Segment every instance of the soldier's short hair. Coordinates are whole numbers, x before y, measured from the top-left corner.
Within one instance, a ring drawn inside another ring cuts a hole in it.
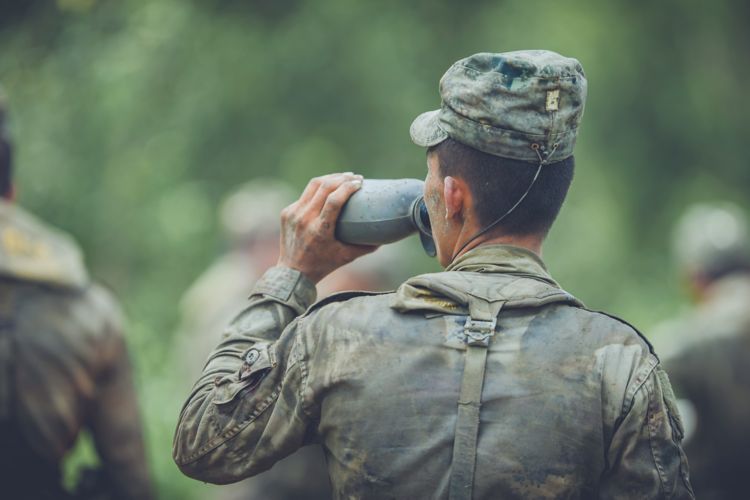
[[[505,158],[485,153],[450,138],[427,150],[437,154],[440,172],[443,177],[448,176],[458,177],[467,182],[475,200],[475,209],[481,225],[489,225],[509,210],[520,198],[529,187],[536,172],[538,164]],[[574,157],[570,156],[564,160],[546,165],[540,171],[539,176],[526,197],[498,226],[505,234],[512,235],[546,234],[556,218],[565,199],[574,175]]]

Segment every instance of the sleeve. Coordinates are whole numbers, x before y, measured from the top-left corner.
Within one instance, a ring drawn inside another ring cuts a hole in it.
[[[603,475],[600,487],[600,497],[608,499],[632,498],[651,499],[695,499],[690,483],[686,457],[681,446],[683,431],[674,396],[666,373],[657,365],[639,386],[633,388],[633,396],[627,400],[606,455],[608,468]]]
[[[109,486],[117,498],[146,500],[154,498],[151,479],[147,466],[143,432],[136,392],[134,387],[132,370],[122,330],[122,322],[120,314],[112,301],[109,308],[110,312],[106,321],[103,351],[100,358],[103,362],[97,381],[96,400],[92,406],[89,425]]]
[[[310,419],[303,399],[307,373],[304,344],[300,341],[299,322],[294,320],[315,300],[315,287],[304,275],[292,269],[276,267],[269,270],[256,285],[249,305],[231,324],[224,339],[212,352],[202,374],[182,410],[174,438],[173,456],[179,468],[187,475],[196,479],[221,484],[235,482],[263,471],[308,442],[310,434]]]

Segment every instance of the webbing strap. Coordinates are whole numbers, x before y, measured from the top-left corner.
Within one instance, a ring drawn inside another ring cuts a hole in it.
[[[481,398],[490,338],[495,334],[496,318],[505,302],[491,302],[477,301],[470,305],[470,315],[465,324],[465,338],[467,345],[461,386],[458,403],[458,409],[451,468],[449,500],[471,500],[472,496],[477,449],[477,443],[480,418]]]

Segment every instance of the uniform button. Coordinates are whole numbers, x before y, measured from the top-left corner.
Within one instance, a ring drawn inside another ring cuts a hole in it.
[[[260,352],[256,349],[252,349],[246,354],[245,358],[245,362],[249,365],[253,364],[257,361],[260,356]]]

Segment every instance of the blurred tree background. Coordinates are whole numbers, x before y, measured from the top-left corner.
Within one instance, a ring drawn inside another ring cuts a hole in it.
[[[424,177],[424,151],[410,144],[407,128],[416,114],[439,106],[437,80],[453,61],[475,52],[545,48],[578,58],[588,73],[589,98],[577,149],[577,176],[568,201],[546,247],[546,262],[558,280],[591,307],[622,315],[645,331],[686,302],[669,255],[671,225],[684,208],[693,201],[728,199],[747,207],[750,179],[746,151],[747,83],[750,4],[741,0],[643,2],[634,0],[561,2],[533,0],[447,1],[257,0],[0,0],[0,79],[10,97],[20,203],[52,223],[72,233],[84,246],[92,272],[119,294],[130,320],[128,339],[135,360],[153,467],[162,498],[201,498],[207,487],[181,476],[170,459],[172,432],[190,381],[178,380],[170,358],[181,293],[223,247],[215,212],[222,195],[244,181],[261,176],[280,176],[301,189],[310,176],[349,169],[374,178]],[[410,265],[415,273],[436,269],[436,263],[418,256]],[[90,445],[76,451],[77,462],[94,460]]]

